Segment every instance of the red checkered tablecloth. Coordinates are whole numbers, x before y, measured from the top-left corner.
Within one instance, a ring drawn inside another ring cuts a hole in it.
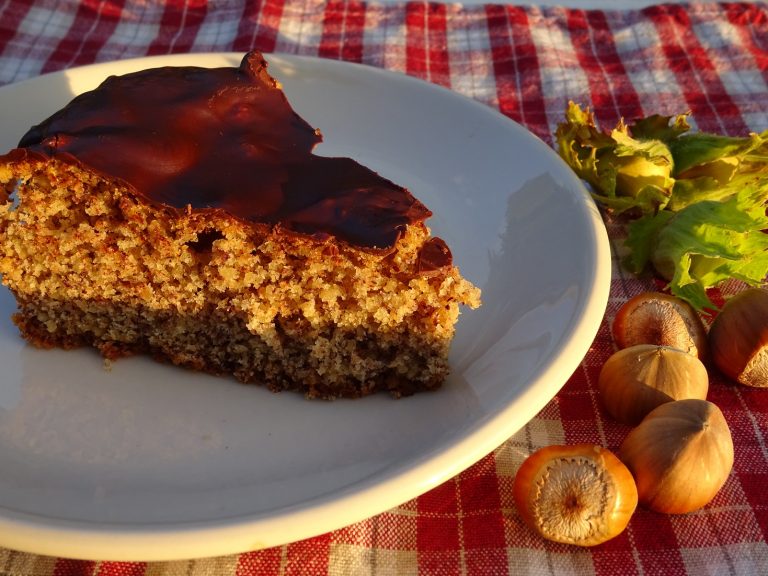
[[[637,10],[590,10],[493,4],[470,6],[419,2],[389,3],[331,0],[141,0],[0,0],[0,85],[43,73],[94,62],[165,53],[261,50],[354,61],[413,75],[445,86],[500,110],[549,143],[569,99],[592,107],[600,124],[611,127],[618,118],[690,110],[699,129],[737,135],[768,129],[768,6],[763,3],[697,3],[660,5]],[[614,347],[608,330],[615,311],[632,295],[659,285],[627,275],[615,261],[606,317],[587,356],[559,394],[524,429],[463,473],[428,493],[377,516],[339,530],[285,546],[219,558],[157,563],[96,562],[44,557],[0,548],[0,575],[112,576],[231,575],[453,575],[562,574],[635,575],[768,574],[768,391],[738,387],[713,376],[709,398],[722,408],[735,440],[735,467],[723,489],[706,509],[683,516],[667,516],[639,509],[624,534],[590,550],[543,541],[524,528],[512,502],[511,487],[518,464],[532,451],[548,444],[590,442],[616,449],[628,430],[605,417],[596,400],[596,377]],[[607,221],[615,255],[621,252],[621,230]],[[732,284],[712,295],[718,301],[739,288]]]

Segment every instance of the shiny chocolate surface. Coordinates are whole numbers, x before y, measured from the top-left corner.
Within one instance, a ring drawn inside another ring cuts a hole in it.
[[[349,158],[324,158],[311,152],[323,137],[293,110],[276,81],[268,74],[266,62],[258,52],[247,53],[239,68],[164,67],[108,78],[96,89],[76,97],[66,107],[32,129],[20,141],[19,148],[67,161],[76,162],[105,175],[121,179],[147,200],[179,209],[221,209],[238,218],[321,239],[331,236],[355,246],[374,251],[390,252],[408,224],[425,220],[432,213],[409,192]],[[440,262],[430,262],[430,267],[450,264],[450,252],[446,249]]]

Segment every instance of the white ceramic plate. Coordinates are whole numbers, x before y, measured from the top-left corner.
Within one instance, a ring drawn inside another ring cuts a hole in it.
[[[23,344],[10,320],[15,304],[7,289],[0,290],[0,545],[50,555],[112,560],[167,560],[226,554],[287,543],[339,528],[394,507],[444,482],[492,451],[527,423],[555,395],[584,357],[603,316],[609,290],[610,260],[606,234],[598,212],[579,181],[544,143],[499,113],[449,91],[404,76],[367,67],[317,59],[273,55],[267,59],[297,111],[326,135],[318,154],[352,156],[411,190],[434,211],[430,227],[448,242],[463,273],[483,290],[484,306],[462,315],[452,350],[452,375],[441,390],[396,401],[383,395],[353,401],[313,402],[291,393],[279,394],[137,358],[119,360],[108,372],[94,351],[38,350]],[[91,66],[45,76],[0,89],[0,150],[10,149],[27,128],[110,75],[158,65],[238,65],[240,54],[168,56]]]

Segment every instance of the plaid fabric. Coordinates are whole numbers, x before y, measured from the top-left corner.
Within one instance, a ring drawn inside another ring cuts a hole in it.
[[[621,117],[692,110],[698,128],[735,135],[768,129],[768,7],[762,3],[703,3],[664,5],[631,11],[583,10],[502,5],[469,6],[421,3],[384,4],[334,0],[249,0],[131,1],[0,0],[0,84],[55,70],[100,61],[174,52],[245,51],[249,48],[354,61],[398,71],[443,85],[498,109],[549,143],[569,98],[592,107],[600,124],[611,126]],[[0,548],[0,575],[113,576],[232,575],[409,575],[594,574],[603,575],[764,574],[768,569],[768,392],[734,386],[714,376],[709,397],[722,408],[733,432],[736,454],[735,467],[724,488],[706,509],[684,516],[666,516],[639,509],[625,533],[603,545],[588,550],[542,541],[523,527],[512,502],[511,487],[517,465],[533,450],[554,443],[594,442],[615,450],[628,430],[605,417],[596,401],[596,376],[614,348],[608,328],[616,311],[630,296],[659,285],[629,276],[618,266],[622,232],[607,218],[616,259],[607,314],[589,353],[559,394],[521,432],[466,471],[431,492],[370,519],[339,530],[285,546],[223,558],[167,563],[88,562],[42,557]],[[719,300],[740,288],[733,284],[712,296]]]

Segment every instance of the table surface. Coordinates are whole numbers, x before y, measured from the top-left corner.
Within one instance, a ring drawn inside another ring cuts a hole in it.
[[[92,62],[164,53],[260,50],[350,60],[415,76],[447,87],[478,100],[517,121],[549,144],[569,99],[591,106],[601,126],[610,127],[620,118],[691,111],[698,129],[736,135],[768,129],[768,7],[762,2],[661,4],[597,0],[531,4],[458,4],[300,0],[145,2],[106,1],[4,0],[0,2],[0,84]],[[467,470],[429,492],[380,515],[330,533],[275,548],[222,557],[163,562],[124,562],[54,558],[0,548],[0,576],[74,575],[439,574],[497,575],[506,574],[759,574],[768,571],[768,391],[736,386],[713,372],[709,396],[723,411],[735,439],[735,466],[723,489],[705,509],[688,515],[666,516],[639,508],[624,534],[590,550],[540,540],[525,528],[512,502],[511,483],[522,459],[540,446],[592,442],[615,450],[629,430],[606,417],[596,400],[596,379],[602,365],[615,349],[608,328],[618,308],[636,293],[664,288],[658,280],[629,276],[614,256],[611,290],[605,317],[589,352],[560,392],[525,428]],[[614,255],[621,253],[622,230],[605,214]],[[742,287],[730,283],[710,294],[718,304]]]
[[[507,5],[551,7],[561,7],[577,9],[600,10],[626,10],[639,9],[651,6],[663,4],[686,4],[687,0],[670,0],[666,2],[662,2],[658,0],[533,0],[529,1],[521,0],[517,0],[510,2],[506,2]],[[482,5],[490,3],[483,0],[464,0],[461,4],[465,6]],[[446,0],[437,0],[436,3],[447,4],[453,3]],[[746,0],[747,3],[761,2],[765,0]],[[385,2],[396,2],[396,0],[382,0]]]

